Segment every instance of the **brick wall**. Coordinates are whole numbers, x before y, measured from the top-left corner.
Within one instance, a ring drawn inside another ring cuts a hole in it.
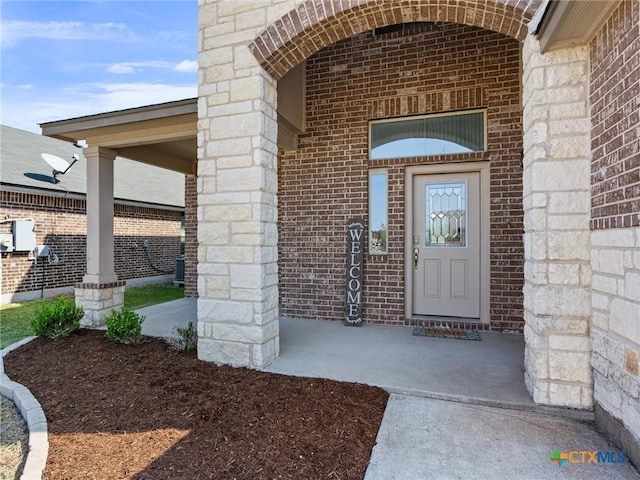
[[[81,199],[59,197],[3,191],[0,212],[1,218],[34,218],[36,223],[36,243],[50,246],[61,262],[57,265],[44,264],[44,289],[70,286],[81,281],[86,272],[86,230],[85,201]],[[120,280],[162,275],[149,265],[142,243],[144,239],[149,239],[149,252],[154,266],[172,272],[175,265],[175,258],[180,252],[180,226],[181,212],[116,204],[114,224],[115,248],[115,270]],[[2,295],[24,292],[41,289],[43,263],[34,264],[27,252],[16,252],[2,255]],[[12,223],[5,223],[0,226],[1,233],[11,233]]]
[[[185,249],[184,253],[185,259],[185,296],[190,297],[197,297],[197,250],[198,246],[197,229],[197,178],[193,175],[185,175]]]
[[[520,43],[500,34],[471,27],[450,24],[413,25],[403,31],[374,37],[369,33],[358,35],[324,49],[307,60],[307,133],[299,137],[299,150],[281,155],[279,162],[279,262],[281,315],[309,318],[342,319],[344,306],[344,295],[346,222],[350,218],[367,216],[367,189],[369,168],[385,167],[389,175],[389,254],[385,256],[365,256],[363,319],[370,322],[404,323],[404,167],[408,165],[489,160],[491,191],[490,214],[490,310],[492,330],[522,330],[523,249],[522,244],[522,172],[519,159],[522,146],[520,83]],[[480,153],[369,162],[367,156],[369,119],[445,111],[486,106],[488,114],[488,152]]]
[[[591,43],[591,72],[590,95],[593,130],[592,141],[593,156],[591,173],[592,187],[592,229],[633,227],[640,225],[640,149],[640,27],[639,20],[640,3],[636,1],[624,1],[608,20],[605,26]]]

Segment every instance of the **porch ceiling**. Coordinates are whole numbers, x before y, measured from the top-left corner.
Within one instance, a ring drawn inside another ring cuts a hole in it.
[[[89,146],[101,146],[117,151],[119,156],[187,174],[195,174],[195,163],[197,159],[197,98],[183,100],[50,122],[40,124],[43,135],[74,142],[84,139]]]
[[[620,4],[621,0],[598,0],[564,1],[552,0],[547,3],[541,17],[533,21],[531,28],[538,35],[542,53],[558,49],[588,44],[612,13]]]

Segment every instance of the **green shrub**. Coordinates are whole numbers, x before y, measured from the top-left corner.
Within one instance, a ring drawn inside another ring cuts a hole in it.
[[[142,328],[141,326],[146,318],[129,309],[123,308],[119,311],[113,310],[111,314],[105,320],[107,329],[105,335],[107,339],[120,341],[122,343],[136,343],[140,341]]]
[[[172,339],[171,343],[175,348],[189,352],[195,352],[197,348],[197,344],[198,338],[197,331],[192,321],[185,327],[177,327],[174,329],[180,337]]]
[[[84,311],[81,307],[77,307],[71,298],[63,296],[59,298],[51,304],[44,305],[37,309],[35,316],[31,324],[34,333],[38,336],[55,339],[67,336],[80,328],[80,321],[84,315]]]

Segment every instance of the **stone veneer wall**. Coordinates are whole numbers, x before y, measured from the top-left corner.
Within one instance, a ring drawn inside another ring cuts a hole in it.
[[[590,361],[590,291],[591,281],[589,215],[590,211],[590,129],[588,86],[588,47],[571,48],[540,54],[538,40],[530,35],[525,41],[523,50],[524,152],[525,268],[525,382],[535,402],[578,408],[591,408],[593,395]]]
[[[485,328],[497,331],[522,331],[522,296],[523,281],[521,132],[520,65],[520,42],[501,34],[458,24],[407,25],[402,31],[375,35],[369,31],[329,46],[306,60],[306,133],[299,135],[297,151],[280,154],[278,173],[280,305],[282,315],[294,317],[341,320],[344,314],[344,293],[346,225],[349,218],[368,218],[368,174],[370,169],[385,168],[389,174],[388,255],[369,255],[365,249],[363,318],[365,322],[400,324],[405,322],[404,242],[405,238],[405,166],[489,160],[490,164],[490,322]],[[375,119],[472,109],[487,108],[488,152],[370,161],[368,157],[368,121]]]
[[[261,30],[292,8],[292,2],[271,1],[263,3],[201,0],[199,11],[199,73],[197,194],[198,246],[198,357],[207,361],[258,368],[270,364],[279,354],[279,321],[277,275],[277,145],[276,81],[262,69],[248,47]]]
[[[635,448],[638,453],[633,461],[640,466],[640,277],[640,228],[593,230],[591,237],[592,248],[593,286],[592,302],[593,314],[591,333],[593,351],[591,360],[594,378],[594,401],[608,413],[623,424],[635,438]]]
[[[640,466],[640,237],[640,125],[640,2],[624,1],[615,11],[591,43],[591,115],[594,131],[592,142],[593,155],[591,164],[592,204],[591,264],[593,269],[592,300],[593,315],[591,332],[593,352],[591,361],[594,369],[594,396],[597,419],[628,453],[637,452],[631,459]],[[629,434],[623,435],[613,422],[620,422]]]

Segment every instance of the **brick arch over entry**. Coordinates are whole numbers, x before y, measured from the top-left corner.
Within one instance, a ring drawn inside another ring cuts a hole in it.
[[[465,24],[499,32],[523,42],[527,32],[526,25],[540,4],[541,0],[402,0],[323,0],[306,0],[267,28],[248,46],[262,66],[277,80],[306,58],[325,47],[341,40],[372,29],[394,24],[414,22],[447,22]]]

